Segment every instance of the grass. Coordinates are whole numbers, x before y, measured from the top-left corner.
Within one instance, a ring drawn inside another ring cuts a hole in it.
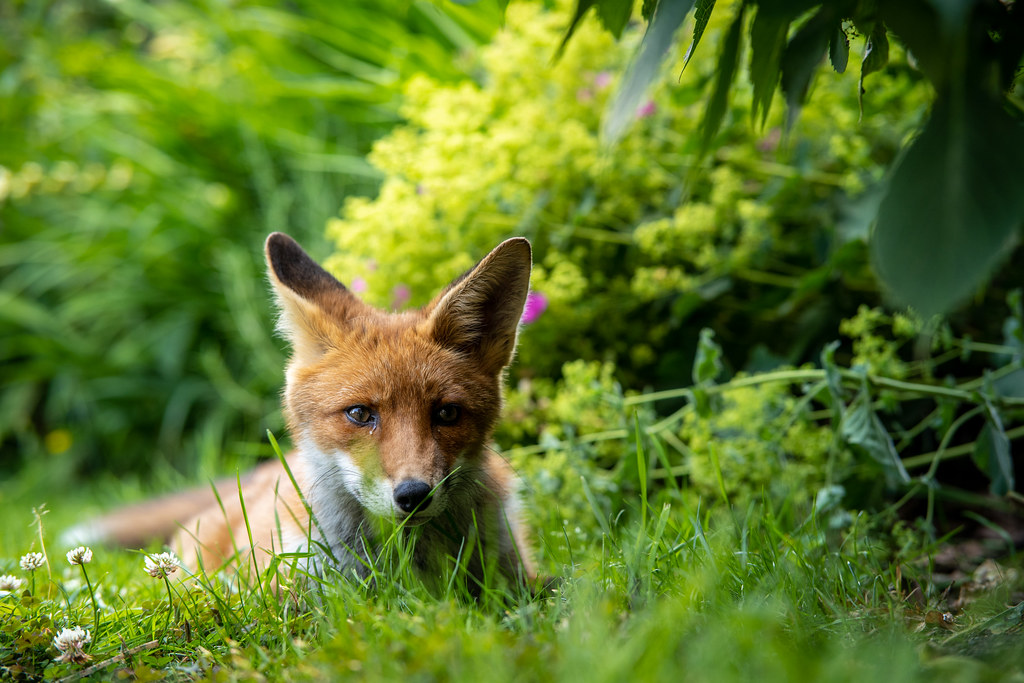
[[[830,532],[825,515],[801,516],[765,499],[740,510],[722,503],[692,506],[671,487],[652,490],[607,516],[594,504],[600,542],[574,546],[563,529],[541,529],[539,539],[562,538],[564,543],[540,542],[541,567],[564,578],[558,590],[537,598],[493,581],[474,599],[457,571],[428,582],[408,568],[408,544],[400,535],[389,539],[368,581],[330,574],[315,578],[287,569],[290,558],[282,558],[283,590],[274,592],[268,575],[251,584],[231,575],[189,577],[183,569],[164,579],[146,574],[142,552],[95,547],[87,575],[67,563],[55,533],[75,519],[90,494],[61,502],[43,516],[33,516],[26,501],[40,492],[3,497],[9,513],[0,546],[0,571],[25,578],[22,590],[1,597],[0,672],[19,679],[115,680],[127,675],[143,680],[331,680],[349,676],[365,680],[680,680],[929,680],[939,675],[957,680],[1019,680],[1024,662],[1022,606],[1005,608],[1022,581],[1009,570],[986,588],[973,580],[943,594],[929,579],[927,567],[913,561],[919,549],[893,556],[864,515],[843,535]],[[58,663],[52,641],[57,632],[74,624],[92,632],[88,663]],[[31,576],[17,567],[19,555],[44,549],[50,562]],[[958,591],[969,597],[954,616],[943,618]],[[636,476],[648,481],[645,451],[640,442]]]

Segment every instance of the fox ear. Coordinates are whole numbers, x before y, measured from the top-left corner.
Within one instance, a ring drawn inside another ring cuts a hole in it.
[[[487,371],[496,374],[510,362],[515,346],[519,323],[528,293],[531,267],[531,249],[529,241],[524,238],[512,238],[499,245],[472,269],[456,280],[427,307],[433,335],[440,344],[478,357]]]
[[[295,357],[300,363],[316,361],[330,345],[331,330],[336,329],[337,323],[353,316],[364,304],[309,256],[292,237],[276,231],[267,237],[265,251],[270,280],[273,286],[280,311],[278,329],[291,343]]]

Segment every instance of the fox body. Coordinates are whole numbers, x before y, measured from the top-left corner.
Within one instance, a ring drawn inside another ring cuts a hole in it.
[[[481,558],[490,558],[510,579],[531,584],[535,577],[517,507],[514,475],[506,462],[486,447],[500,412],[503,374],[513,355],[532,265],[529,241],[519,238],[504,242],[420,310],[391,313],[367,305],[311,259],[293,239],[277,232],[268,237],[265,248],[270,278],[280,310],[279,329],[291,344],[283,403],[295,450],[282,462],[267,462],[239,480],[219,483],[219,502],[210,490],[187,492],[117,512],[94,524],[89,535],[129,543],[143,542],[147,536],[176,531],[171,543],[186,564],[213,569],[227,564],[267,566],[274,552],[308,552],[320,562],[325,554],[342,569],[364,574],[376,551],[378,519],[392,519],[417,536],[412,560],[429,572],[447,557],[473,557],[469,570],[480,572]]]

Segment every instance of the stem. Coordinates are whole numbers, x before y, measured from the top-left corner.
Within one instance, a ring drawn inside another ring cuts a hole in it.
[[[907,392],[920,395],[954,399],[973,404],[978,403],[973,391],[977,383],[971,382],[954,388],[939,385],[918,383],[870,375],[864,376],[849,369],[839,369],[841,379],[849,385],[858,385],[864,381],[874,387]],[[820,382],[826,379],[825,369],[793,369],[766,373],[737,378],[725,383],[705,387],[704,391],[709,395],[719,394],[734,389],[776,383]],[[630,397],[624,399],[624,405],[633,405],[667,399],[691,397],[692,388],[679,388]],[[1024,407],[1024,397],[993,396],[988,398],[992,404],[1002,407]]]
[[[903,459],[904,466],[908,468],[919,467],[931,463],[935,460],[942,461],[969,454],[975,449],[976,442],[972,442],[956,446],[948,449],[935,451]],[[1005,432],[1008,439],[1012,440],[1018,437],[1024,436],[1024,426],[1020,426]]]
[[[166,635],[174,611],[173,596],[169,580],[166,574],[164,577],[164,581],[167,591],[169,608],[163,629],[158,639],[158,640],[162,641]]]
[[[94,592],[91,582],[89,578],[84,564],[79,564],[88,588],[93,610],[93,628],[94,642],[98,642],[100,632],[99,611]]]
[[[966,421],[981,413],[985,408],[981,406],[977,406],[958,417],[949,427],[941,440],[938,448],[935,452],[929,470],[924,476],[925,479],[932,479],[942,458],[942,455],[948,447],[950,441],[955,434]]]

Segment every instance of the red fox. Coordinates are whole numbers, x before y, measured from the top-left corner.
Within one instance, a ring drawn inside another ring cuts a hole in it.
[[[470,572],[481,572],[481,557],[491,558],[508,579],[531,586],[537,582],[525,531],[519,518],[514,474],[506,461],[486,448],[501,408],[503,375],[513,356],[531,272],[531,246],[525,238],[508,239],[419,310],[389,313],[366,304],[320,266],[290,236],[274,232],[265,243],[265,256],[280,312],[279,328],[293,349],[287,364],[283,406],[295,450],[285,458],[290,472],[278,461],[262,464],[240,480],[219,483],[219,503],[210,489],[187,492],[124,509],[77,530],[79,539],[108,540],[130,545],[173,534],[171,543],[187,566],[211,570],[233,562],[266,568],[273,553],[311,552],[318,562],[333,561],[340,570],[365,575],[373,559],[379,518],[394,519],[407,528],[418,527],[413,562],[426,572],[435,571],[446,558],[471,557]]]

